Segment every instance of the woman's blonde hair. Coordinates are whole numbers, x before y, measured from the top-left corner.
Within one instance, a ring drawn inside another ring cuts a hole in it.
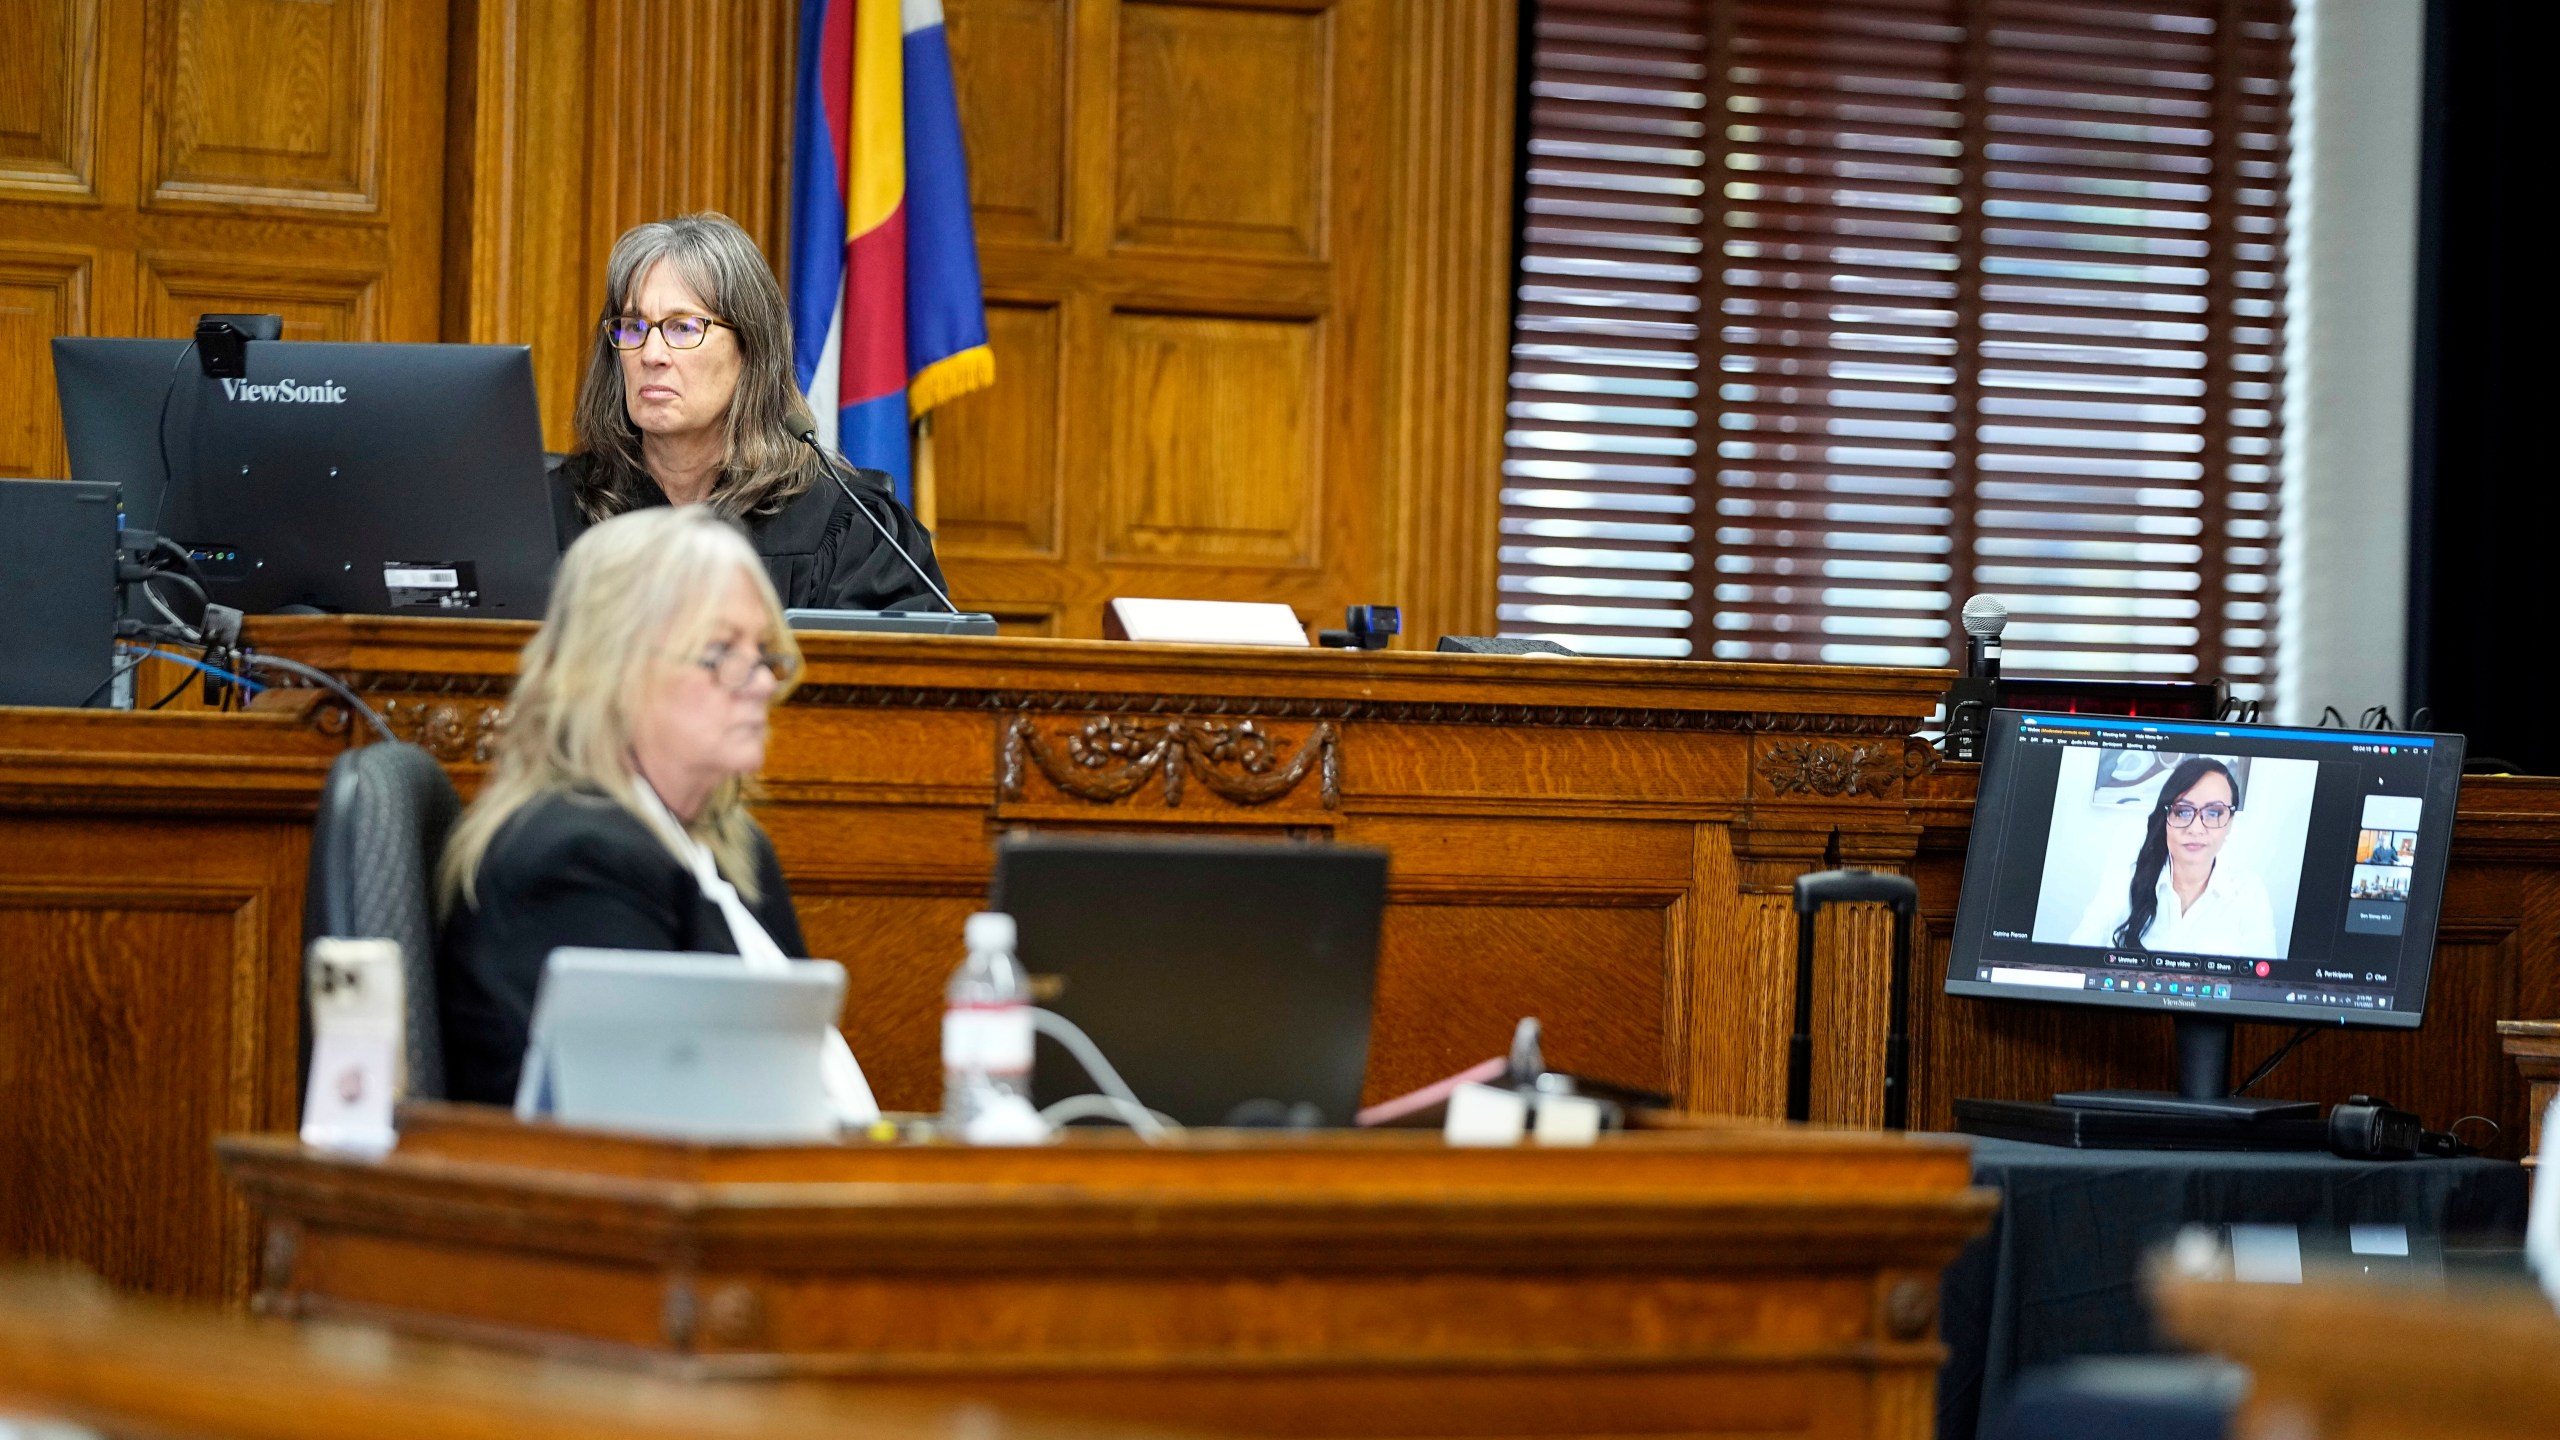
[[[636,717],[665,666],[688,664],[709,645],[731,576],[749,577],[768,617],[764,643],[797,673],[799,656],[774,588],[751,545],[734,526],[702,506],[661,507],[618,515],[587,530],[561,558],[541,628],[524,648],[490,776],[448,840],[438,879],[444,908],[475,901],[475,877],[491,843],[510,818],[545,795],[581,791],[607,796],[659,833],[639,795],[629,752]],[[711,850],[723,875],[752,902],[757,896],[748,782],[739,776],[721,784],[687,828]]]
[[[771,515],[815,484],[827,483],[826,461],[800,440],[794,422],[805,425],[806,408],[797,391],[789,307],[771,269],[747,232],[724,214],[704,212],[636,225],[617,239],[606,264],[605,289],[573,413],[578,452],[591,457],[576,488],[575,501],[591,522],[641,507],[649,498],[639,430],[630,421],[620,362],[605,333],[605,324],[628,312],[633,294],[651,268],[662,261],[726,325],[740,349],[741,369],[726,419],[726,456],[707,503],[728,518]]]

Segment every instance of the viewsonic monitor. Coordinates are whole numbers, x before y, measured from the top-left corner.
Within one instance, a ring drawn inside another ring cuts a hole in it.
[[[2237,1020],[2415,1029],[2422,1022],[2463,757],[2462,736],[2396,731],[2352,731],[1994,710],[1944,986],[1950,995],[2082,1005],[2179,1018],[2180,1097],[2211,1109],[2227,1089],[2229,1026]],[[2135,1105],[2130,1092],[2088,1092],[2060,1102]]]
[[[74,478],[122,485],[125,525],[169,535],[192,551],[214,601],[257,614],[295,605],[354,613],[540,618],[560,545],[547,494],[529,350],[520,346],[252,341],[245,345],[245,377],[211,379],[182,340],[55,338],[52,353]]]

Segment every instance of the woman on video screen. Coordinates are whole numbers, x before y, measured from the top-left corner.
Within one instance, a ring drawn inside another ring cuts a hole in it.
[[[2194,755],[2173,768],[2161,787],[2124,890],[2103,886],[2074,931],[2070,943],[2131,951],[2279,958],[2270,904],[2256,874],[2219,860],[2244,799],[2232,770],[2218,759]]]

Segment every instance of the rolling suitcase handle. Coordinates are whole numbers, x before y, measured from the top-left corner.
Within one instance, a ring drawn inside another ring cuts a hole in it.
[[[1912,930],[1917,902],[1917,885],[1907,877],[1871,871],[1842,869],[1805,875],[1794,881],[1794,907],[1799,917],[1794,1016],[1788,1062],[1787,1119],[1800,1122],[1810,1119],[1812,993],[1817,912],[1832,903],[1881,902],[1893,909],[1893,927],[1883,1105],[1883,1127],[1905,1129],[1909,1083],[1908,1020]]]

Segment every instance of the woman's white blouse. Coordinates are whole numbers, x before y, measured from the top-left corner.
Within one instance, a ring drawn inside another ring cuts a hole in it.
[[[2217,862],[2205,888],[2192,907],[2183,907],[2172,884],[2172,867],[2164,864],[2157,885],[2158,909],[2142,940],[2143,949],[2161,953],[2280,959],[2285,952],[2275,936],[2272,910],[2259,878],[2247,869]],[[2127,920],[2130,908],[2121,884],[2110,884],[2093,901],[2072,933],[2072,945],[2114,947],[2116,930]]]

